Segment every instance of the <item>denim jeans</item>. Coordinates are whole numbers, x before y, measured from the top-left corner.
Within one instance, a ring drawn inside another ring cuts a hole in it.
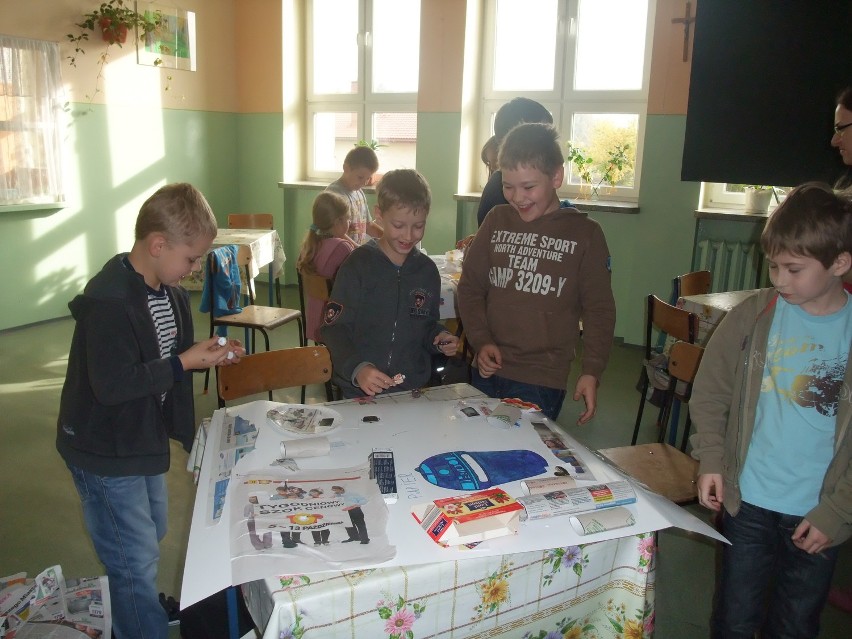
[[[119,639],[166,639],[168,635],[168,616],[158,598],[157,575],[159,555],[159,543],[166,533],[167,515],[167,497],[165,475],[114,477],[101,476],[68,465],[82,501],[84,520],[98,556],[106,568],[109,584],[113,627]]]
[[[737,515],[733,517],[726,511],[723,516],[723,533],[732,544],[723,546],[722,569],[712,625],[714,639],[751,639],[759,628],[763,639],[804,639],[818,636],[820,614],[827,598],[838,553],[837,545],[816,554],[807,554],[792,543],[791,536],[803,517],[782,514],[743,502]]]
[[[536,403],[547,417],[556,421],[566,394],[566,390],[562,390],[510,380],[496,375],[484,379],[475,367],[472,371],[472,385],[480,391],[493,398],[507,398],[516,397],[524,401]]]

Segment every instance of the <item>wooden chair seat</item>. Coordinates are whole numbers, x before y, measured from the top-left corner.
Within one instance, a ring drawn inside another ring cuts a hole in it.
[[[678,504],[691,502],[697,500],[697,483],[698,461],[667,443],[650,443],[630,446],[602,449],[597,451],[626,473],[644,484],[651,490]]]

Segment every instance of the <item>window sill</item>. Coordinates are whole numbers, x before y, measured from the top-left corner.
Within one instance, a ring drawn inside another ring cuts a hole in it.
[[[313,181],[307,180],[305,181],[279,182],[278,185],[280,189],[307,190],[318,190],[320,191],[325,190],[329,183],[325,182]],[[362,188],[365,193],[375,193],[375,185],[369,185]]]
[[[596,213],[606,212],[609,213],[638,214],[640,211],[638,203],[634,202],[598,200],[576,199],[569,198],[562,199],[569,199],[574,207],[581,211]],[[457,193],[453,196],[456,201],[463,202],[478,202],[482,194],[474,192],[467,193]]]
[[[767,219],[768,213],[761,213],[747,212],[742,209],[734,209],[720,208],[702,207],[694,211],[694,217],[698,219],[708,219],[740,221],[754,221]]]
[[[55,211],[64,209],[67,205],[67,202],[54,202],[50,203],[37,203],[6,205],[0,204],[0,213],[31,211]]]

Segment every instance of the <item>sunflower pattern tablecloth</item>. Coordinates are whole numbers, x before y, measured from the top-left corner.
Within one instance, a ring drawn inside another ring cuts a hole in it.
[[[307,575],[286,575],[244,584],[241,589],[256,625],[264,631],[263,639],[360,638],[417,639],[433,638],[576,639],[639,639],[652,636],[654,624],[654,570],[655,538],[652,532],[593,544],[435,564]]]

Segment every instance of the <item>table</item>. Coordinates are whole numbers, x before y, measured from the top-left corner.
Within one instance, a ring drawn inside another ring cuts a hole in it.
[[[496,430],[482,418],[460,419],[456,413],[460,402],[482,402],[480,393],[464,383],[427,389],[417,398],[410,392],[390,394],[365,404],[354,400],[326,404],[342,415],[344,425],[329,438],[342,442],[327,457],[298,460],[306,468],[342,468],[367,455],[374,445],[394,445],[400,500],[388,508],[387,538],[396,546],[396,557],[379,565],[365,564],[347,570],[308,574],[280,574],[274,556],[263,555],[264,578],[243,585],[243,592],[256,623],[265,629],[264,638],[298,636],[309,630],[322,637],[387,636],[412,629],[416,636],[520,636],[525,632],[566,632],[574,625],[593,625],[600,637],[619,636],[613,623],[638,629],[653,619],[654,531],[673,525],[721,539],[710,527],[660,497],[636,485],[635,526],[580,538],[565,517],[522,523],[521,534],[490,540],[473,549],[443,548],[431,541],[410,516],[410,505],[449,495],[447,491],[429,484],[409,470],[426,457],[447,450],[482,450],[484,440],[496,450],[531,449],[555,464],[561,463],[534,433],[530,442],[529,415],[522,418],[521,427]],[[230,504],[226,498],[219,524],[205,524],[212,467],[218,455],[214,445],[208,445],[204,454],[187,552],[181,600],[187,606],[231,584],[228,527]],[[227,409],[259,425],[255,450],[234,466],[234,472],[264,464],[263,458],[276,454],[281,436],[262,426],[266,410],[278,404],[262,401]],[[564,433],[559,434],[601,481],[623,477]],[[207,442],[219,441],[224,410],[212,416]],[[518,481],[501,484],[511,495],[520,496]],[[379,415],[381,422],[368,425],[360,420],[364,415]],[[558,433],[558,426],[547,420],[548,427]]]
[[[249,268],[249,276],[253,279],[259,275],[264,267],[269,266],[269,305],[273,306],[273,297],[272,286],[274,278],[281,276],[286,258],[279,234],[276,230],[260,229],[225,229],[219,228],[210,248],[216,248],[227,245],[250,246],[252,258]],[[181,280],[181,285],[190,290],[195,290],[199,291],[203,289],[206,268],[195,271]]]
[[[696,295],[679,298],[676,305],[680,308],[696,314],[699,318],[699,325],[696,343],[705,346],[716,327],[727,312],[750,295],[756,292],[755,290],[734,291]]]

